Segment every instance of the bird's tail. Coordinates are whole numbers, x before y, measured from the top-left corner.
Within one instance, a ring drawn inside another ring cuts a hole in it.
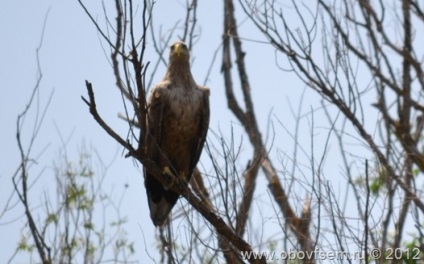
[[[145,171],[145,185],[147,193],[148,203],[150,211],[150,216],[155,226],[162,226],[166,221],[170,212],[176,203],[179,197],[178,194],[170,190],[166,190],[161,183],[150,174]]]
[[[165,196],[162,196],[160,200],[156,202],[152,199],[151,195],[148,194],[148,200],[150,211],[150,216],[155,226],[161,226],[165,223],[167,219],[169,214],[173,207],[175,205],[166,200]]]

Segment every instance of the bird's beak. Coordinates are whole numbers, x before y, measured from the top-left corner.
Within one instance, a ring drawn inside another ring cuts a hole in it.
[[[182,54],[182,45],[178,44],[175,46],[175,53],[176,53],[178,57]]]

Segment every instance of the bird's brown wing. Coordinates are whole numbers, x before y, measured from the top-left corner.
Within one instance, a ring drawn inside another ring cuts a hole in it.
[[[148,104],[148,118],[147,135],[145,145],[147,149],[147,156],[154,161],[158,166],[162,167],[164,162],[162,159],[166,159],[166,155],[162,154],[163,134],[163,126],[164,118],[169,110],[165,96],[162,92],[167,88],[162,85],[157,85],[152,91]],[[156,226],[159,226],[163,224],[167,218],[170,211],[178,199],[179,195],[171,191],[165,189],[161,183],[152,175],[148,171],[144,170],[145,184],[150,212],[151,219]]]
[[[191,174],[198,162],[200,158],[206,138],[209,126],[210,115],[209,96],[209,89],[205,87],[200,87],[203,92],[202,103],[200,109],[202,110],[199,112],[200,116],[200,120],[197,133],[196,140],[194,143],[192,154],[191,162],[189,178]]]
[[[153,159],[157,156],[158,152],[157,146],[159,145],[162,140],[162,125],[163,115],[164,109],[163,96],[160,95],[160,89],[157,87],[153,88],[153,89],[148,102],[147,127],[147,133],[145,145],[146,146],[149,157]]]

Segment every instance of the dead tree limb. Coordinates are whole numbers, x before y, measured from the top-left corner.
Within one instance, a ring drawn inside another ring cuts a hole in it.
[[[231,0],[224,0],[224,17],[223,54],[223,62],[222,69],[224,77],[228,106],[242,124],[247,134],[254,149],[254,156],[252,168],[252,172],[246,180],[245,190],[246,194],[245,201],[252,200],[249,196],[253,194],[259,165],[264,171],[269,183],[269,188],[276,202],[283,213],[285,219],[294,233],[301,247],[304,252],[313,252],[313,244],[309,233],[310,217],[309,199],[305,205],[304,212],[301,217],[297,217],[282,186],[277,173],[268,156],[268,152],[262,140],[261,133],[258,126],[251,96],[250,89],[251,89],[245,64],[245,53],[242,48],[241,40],[238,34],[233,1]],[[236,61],[241,89],[243,93],[245,111],[240,105],[235,98],[233,84],[231,76],[231,63],[230,41],[231,39],[235,51]],[[238,231],[243,231],[248,212],[251,205],[247,203],[242,203],[241,211],[245,214],[242,218],[238,219]],[[313,259],[308,260],[313,262]]]

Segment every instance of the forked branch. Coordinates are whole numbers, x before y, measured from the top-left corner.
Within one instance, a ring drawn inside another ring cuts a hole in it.
[[[294,233],[303,251],[308,252],[313,251],[312,246],[312,241],[309,234],[310,214],[309,200],[305,203],[304,211],[301,217],[297,217],[289,202],[288,197],[282,186],[277,173],[268,156],[267,150],[262,140],[261,134],[257,122],[250,91],[250,85],[244,59],[245,54],[242,48],[241,40],[238,34],[237,25],[235,17],[234,5],[232,0],[225,0],[224,3],[225,10],[223,44],[223,64],[222,69],[224,76],[228,105],[238,119],[243,125],[252,145],[254,149],[254,155],[250,173],[247,174],[245,189],[245,196],[240,208],[244,215],[237,221],[238,230],[242,233],[244,226],[251,204],[246,202],[251,200],[255,186],[259,165],[263,170],[268,180],[271,193],[283,213],[285,219]],[[243,95],[245,111],[242,108],[234,95],[233,81],[231,75],[231,64],[230,39],[232,41],[235,52],[237,66],[241,88]],[[307,261],[313,262],[313,259]]]

